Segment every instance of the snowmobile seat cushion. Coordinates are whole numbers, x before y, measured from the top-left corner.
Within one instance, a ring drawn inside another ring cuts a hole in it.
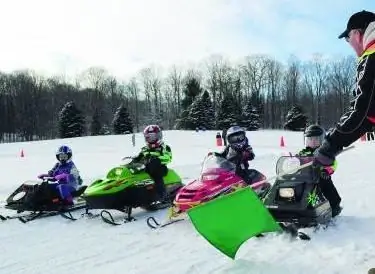
[[[80,188],[73,192],[72,191],[72,195],[73,197],[77,197],[83,194],[87,187],[88,186],[81,186]]]

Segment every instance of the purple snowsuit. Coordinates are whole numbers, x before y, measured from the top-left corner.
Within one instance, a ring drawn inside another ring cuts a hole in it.
[[[54,177],[59,182],[56,185],[56,189],[58,190],[60,195],[62,199],[68,202],[72,202],[72,193],[79,188],[82,183],[82,179],[80,177],[79,172],[72,160],[70,160],[65,163],[59,163],[61,162],[56,163],[54,167],[48,172],[48,176]]]

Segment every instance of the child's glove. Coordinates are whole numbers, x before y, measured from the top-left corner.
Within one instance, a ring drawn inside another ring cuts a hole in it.
[[[333,167],[332,169],[329,165],[328,167],[324,167],[322,168],[320,173],[320,177],[325,180],[329,180],[331,176],[334,172]]]
[[[65,173],[57,175],[53,178],[56,178],[54,179],[60,182],[66,182],[68,179],[69,175]]]
[[[245,161],[251,161],[253,160],[255,156],[252,150],[250,149],[243,151],[242,154],[242,160]]]

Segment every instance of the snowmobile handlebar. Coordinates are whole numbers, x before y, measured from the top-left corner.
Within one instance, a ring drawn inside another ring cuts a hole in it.
[[[126,156],[124,157],[120,160],[132,159],[136,158],[132,156]]]
[[[313,165],[313,161],[309,161],[311,162],[306,163],[295,168],[293,168],[284,172],[266,179],[259,182],[256,183],[263,183],[275,180],[286,175],[292,174],[297,172],[300,170],[310,166]],[[336,156],[340,155],[340,154],[349,150],[355,148],[354,144],[340,151]]]
[[[56,181],[55,177],[51,176],[46,176],[42,178],[42,181],[45,182],[55,182]]]

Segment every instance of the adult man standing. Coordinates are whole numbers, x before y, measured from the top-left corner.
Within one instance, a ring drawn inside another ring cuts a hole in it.
[[[375,14],[371,12],[363,10],[354,14],[349,18],[346,29],[338,38],[344,38],[354,50],[357,56],[359,57],[356,75],[356,85],[354,93],[354,99],[351,104],[351,108],[349,112],[344,114],[335,128],[328,133],[324,141],[314,154],[314,161],[316,165],[327,166],[332,165],[336,155],[344,148],[348,146],[357,140],[361,136],[372,129],[375,124]]]

